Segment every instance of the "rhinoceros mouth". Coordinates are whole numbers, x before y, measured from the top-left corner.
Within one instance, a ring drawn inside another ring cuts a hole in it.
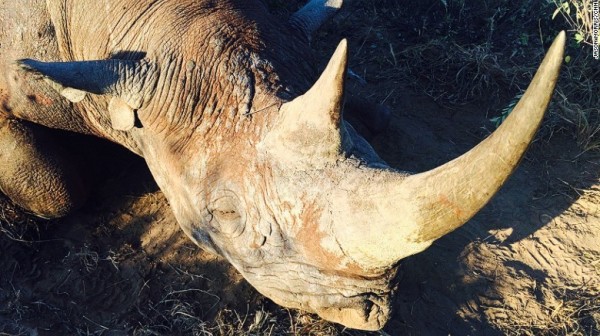
[[[319,315],[320,317],[333,322],[339,323],[348,327],[363,330],[380,330],[390,318],[392,310],[391,307],[391,292],[383,293],[370,293],[368,292],[348,297],[342,294],[327,294],[315,295],[304,292],[290,293],[279,292],[275,293],[271,290],[267,295],[277,304],[302,310]]]
[[[350,298],[345,298],[341,305],[324,305],[314,310],[318,315],[325,319],[342,324],[348,327],[365,330],[379,330],[384,327],[385,323],[389,320],[391,314],[390,293],[383,296],[376,295],[372,293],[365,293],[365,294]]]
[[[395,269],[378,277],[364,277],[325,272],[309,265],[288,263],[284,264],[270,265],[270,274],[265,274],[265,268],[247,268],[242,272],[244,276],[259,292],[280,305],[315,313],[325,319],[353,328],[365,330],[378,330],[382,328],[391,316],[391,300],[397,280]]]

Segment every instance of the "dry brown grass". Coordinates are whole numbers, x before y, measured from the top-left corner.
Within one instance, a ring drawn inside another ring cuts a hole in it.
[[[593,18],[593,0],[553,0],[553,1],[557,8],[552,17],[556,17],[559,13],[568,24],[570,29],[575,35],[574,37],[577,42],[592,46],[599,43],[598,39],[600,36],[596,36],[594,41]]]
[[[460,112],[462,105],[485,102],[487,106],[483,112],[492,118],[512,109],[509,99],[523,93],[534,74],[545,51],[558,31],[571,29],[572,21],[551,18],[555,7],[552,3],[521,0],[501,2],[465,0],[449,2],[430,0],[409,6],[407,1],[386,1],[380,6],[361,1],[353,2],[337,21],[335,29],[350,37],[358,45],[351,49],[353,65],[361,76],[371,82],[401,81],[410,85],[417,92],[427,94],[440,105]],[[570,60],[564,64],[554,99],[539,137],[546,140],[559,131],[570,135],[577,140],[582,152],[599,152],[600,147],[600,68],[598,61],[593,59],[591,48],[576,46],[571,33],[567,53]],[[379,101],[386,100],[393,92],[378,94]],[[364,21],[358,24],[354,16],[361,16]]]
[[[549,314],[549,318],[542,321],[533,321],[530,319],[513,319],[509,322],[497,323],[497,325],[502,332],[507,335],[529,335],[533,336],[542,335],[557,335],[586,336],[597,335],[600,330],[600,287],[592,284],[567,288],[561,288],[552,292],[546,289],[545,298],[545,307]]]
[[[497,99],[502,92],[513,83],[514,72],[502,66],[499,61],[500,55],[490,50],[490,46],[486,44],[466,45],[460,45],[455,41],[449,41],[442,38],[404,49],[400,54],[409,61],[406,62],[406,73],[413,78],[418,91],[425,93],[439,103],[453,108],[471,103],[484,97],[492,100]]]
[[[38,228],[42,221],[35,219],[35,217],[25,214],[22,210],[13,203],[0,192],[0,233],[12,240],[24,243],[31,243],[32,237],[39,237]]]
[[[552,113],[563,121],[562,125],[572,132],[581,148],[585,152],[587,151],[600,152],[600,93],[600,67],[598,67],[599,61],[593,59],[590,54],[580,54],[577,58],[573,59],[570,63],[564,67],[551,110]]]

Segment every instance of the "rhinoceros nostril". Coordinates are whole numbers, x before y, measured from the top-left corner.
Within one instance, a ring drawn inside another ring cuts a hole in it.
[[[257,249],[265,245],[267,239],[268,238],[258,233],[254,233],[254,237],[250,246],[251,248],[256,249]]]

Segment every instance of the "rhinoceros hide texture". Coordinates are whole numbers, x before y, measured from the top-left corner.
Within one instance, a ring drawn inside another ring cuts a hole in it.
[[[422,251],[437,239],[464,224],[488,202],[514,170],[538,128],[551,97],[562,59],[566,34],[560,33],[523,98],[499,129],[471,151],[431,171],[414,174],[391,169],[343,117],[348,57],[347,41],[343,40],[320,75],[308,41],[321,24],[339,9],[343,1],[311,0],[287,21],[273,18],[260,0],[141,0],[109,1],[87,0],[25,0],[0,3],[0,190],[27,210],[45,218],[62,216],[83,203],[85,188],[69,158],[46,134],[50,128],[90,134],[118,143],[144,158],[186,235],[200,246],[224,257],[260,292],[280,305],[317,313],[324,318],[354,328],[373,330],[382,328],[390,316],[395,270],[400,259]]]

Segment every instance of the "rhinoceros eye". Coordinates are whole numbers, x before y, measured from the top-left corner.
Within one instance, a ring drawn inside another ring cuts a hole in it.
[[[237,220],[241,217],[240,216],[237,211],[233,209],[228,209],[224,210],[216,209],[218,210],[214,210],[213,214],[219,218],[221,220],[228,221]]]
[[[240,206],[240,201],[235,195],[227,194],[216,199],[212,204],[210,211],[213,217],[214,221],[213,225],[215,225],[214,229],[225,235],[233,237],[237,237],[243,233],[245,226],[243,211]]]

